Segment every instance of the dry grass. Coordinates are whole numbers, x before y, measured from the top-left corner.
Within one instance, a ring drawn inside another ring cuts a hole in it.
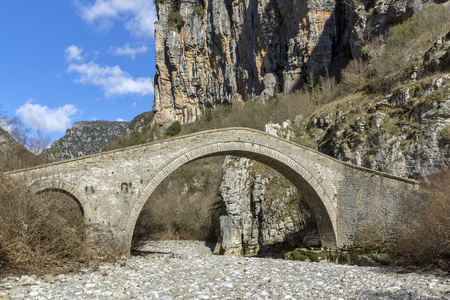
[[[84,242],[84,226],[81,211],[76,202],[64,194],[53,192],[46,192],[39,195],[34,195],[23,182],[0,178],[0,275],[19,273],[38,273],[51,272],[55,270],[64,271],[69,271],[76,268],[77,263],[88,260],[90,256]]]
[[[140,214],[136,224],[133,239],[134,246],[145,240],[175,239],[208,240],[216,240],[219,233],[219,216],[221,205],[221,200],[219,190],[223,157],[215,157],[192,162],[182,167],[167,177],[152,194]]]
[[[435,43],[437,39],[450,31],[450,5],[442,5],[429,5],[418,12],[413,17],[406,20],[402,23],[391,28],[386,41],[375,39],[373,43],[366,46],[365,51],[370,57],[369,63],[373,66],[374,74],[370,81],[371,90],[384,92],[388,91],[397,83],[407,78],[410,71],[419,66],[423,58],[423,54]]]
[[[395,255],[406,258],[415,264],[420,265],[438,263],[441,261],[447,261],[447,268],[449,268],[450,252],[450,169],[448,168],[436,174],[429,176],[420,191],[411,195],[406,195],[403,200],[402,207],[405,213],[404,230],[400,239],[392,250]]]

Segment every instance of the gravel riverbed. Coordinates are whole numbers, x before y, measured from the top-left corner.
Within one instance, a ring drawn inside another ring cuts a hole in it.
[[[190,241],[160,241],[147,243],[141,250],[152,252],[145,256],[135,256],[113,264],[107,263],[101,264],[97,270],[84,270],[77,274],[46,275],[42,277],[21,276],[21,278],[11,277],[0,280],[0,299],[181,299],[450,299],[450,277],[443,274],[423,273],[415,272],[407,273],[385,268],[338,265],[330,263],[313,263],[264,258],[257,258],[222,256],[213,255],[204,242]]]

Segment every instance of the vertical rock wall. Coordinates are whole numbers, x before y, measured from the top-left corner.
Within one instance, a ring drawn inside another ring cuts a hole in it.
[[[223,204],[220,219],[220,236],[215,251],[217,253],[234,255],[249,254],[259,254],[274,251],[280,252],[291,247],[298,247],[302,245],[311,246],[320,246],[320,239],[318,235],[317,226],[311,211],[307,205],[301,198],[301,192],[291,185],[289,181],[272,169],[257,162],[241,157],[227,156],[222,167],[222,183],[220,187]],[[264,127],[268,133],[289,138],[295,134],[290,130],[290,122],[283,122],[282,126],[278,124],[268,124]],[[280,250],[279,246],[285,248]]]
[[[157,73],[154,80],[155,92],[154,100],[155,122],[160,125],[167,125],[177,120],[183,123],[194,122],[206,108],[243,101],[257,97],[264,101],[278,92],[289,92],[303,83],[311,75],[315,76],[329,69],[349,52],[347,44],[342,41],[348,40],[347,19],[344,5],[339,5],[333,0],[309,1],[263,0],[212,0],[206,1],[192,0],[167,1],[157,4],[159,21],[155,23],[155,35],[156,61]],[[171,21],[178,11],[185,23],[177,27]]]
[[[220,218],[220,237],[216,249],[217,253],[233,255],[264,253],[275,249],[276,245],[286,244],[291,247],[302,245],[305,236],[315,232],[316,227],[315,222],[310,210],[302,201],[295,188],[285,179],[274,171],[246,158],[227,156],[224,163],[221,190],[221,195],[223,199],[223,206]],[[319,246],[320,238],[315,236],[315,246]]]
[[[155,45],[157,73],[154,80],[154,102],[155,122],[161,126],[166,126],[177,120],[183,123],[193,122],[207,109],[222,104],[229,104],[254,99],[265,101],[278,92],[286,93],[299,87],[306,82],[313,83],[319,76],[327,73],[331,76],[338,75],[341,68],[353,57],[363,56],[362,49],[371,38],[386,34],[390,26],[397,24],[411,16],[429,0],[383,0],[371,1],[347,0],[343,1],[327,0],[166,0],[157,3],[159,21],[155,23]],[[178,24],[174,24],[174,17],[178,17]]]

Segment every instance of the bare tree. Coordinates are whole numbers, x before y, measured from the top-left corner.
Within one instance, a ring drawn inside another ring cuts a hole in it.
[[[50,136],[44,134],[42,130],[38,128],[36,136],[28,138],[26,143],[26,147],[33,153],[37,156],[43,150],[47,148],[50,144],[51,140]]]

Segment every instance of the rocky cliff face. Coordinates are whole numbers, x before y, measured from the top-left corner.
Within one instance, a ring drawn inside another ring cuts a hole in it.
[[[318,1],[284,1],[280,0],[238,1],[217,1],[181,0],[178,8],[175,1],[163,1],[157,5],[159,21],[155,25],[157,74],[154,83],[155,87],[154,108],[156,115],[155,121],[162,126],[176,120],[185,123],[195,121],[206,108],[221,104],[228,104],[258,97],[264,100],[280,91],[290,91],[305,81],[308,73],[318,74],[339,60],[346,51],[347,45],[340,42],[349,39],[346,29],[347,22],[345,6],[336,4],[334,0]],[[175,26],[170,20],[178,11],[184,21],[184,26]]]
[[[43,151],[41,155],[48,161],[53,162],[102,152],[108,142],[112,141],[117,137],[123,137],[133,132],[133,131],[151,120],[152,116],[152,112],[145,112],[135,117],[131,122],[90,121],[75,122],[72,127],[66,131],[64,136],[58,140],[54,142],[50,148]]]
[[[154,98],[155,122],[163,127],[177,120],[183,123],[193,122],[208,108],[221,104],[228,104],[253,99],[264,101],[278,92],[289,92],[307,82],[312,82],[327,71],[331,76],[350,59],[361,55],[361,49],[370,36],[385,34],[390,25],[397,24],[414,13],[426,0],[384,0],[361,3],[357,0],[349,1],[322,0],[318,1],[254,0],[188,0],[172,1],[157,1],[158,20],[155,24],[155,45],[157,73],[154,80],[155,91]]]
[[[247,254],[257,254],[275,251],[280,252],[291,247],[308,246],[320,246],[320,241],[315,220],[307,204],[303,201],[299,192],[284,177],[268,167],[244,157],[227,156],[222,166],[222,182],[220,188],[223,204],[220,219],[220,236],[215,251],[216,253],[236,255]],[[294,136],[293,132],[289,130],[289,122],[285,122],[281,125],[277,124],[267,124],[265,129],[268,133],[289,138]]]
[[[317,145],[319,151],[339,159],[395,175],[412,178],[419,178],[433,173],[437,169],[450,165],[450,74],[431,78],[429,83],[419,82],[413,82],[378,101],[367,103],[363,105],[349,101],[340,104],[335,111],[323,112],[313,117],[309,125],[308,132]]]
[[[278,247],[287,247],[302,246],[302,241],[309,246],[320,246],[320,241],[313,216],[297,191],[288,181],[274,171],[246,158],[227,156],[224,162],[221,189],[221,194],[223,201],[223,206],[220,218],[220,238],[215,252],[233,255],[267,253]],[[313,234],[315,240],[304,241],[305,236]]]

